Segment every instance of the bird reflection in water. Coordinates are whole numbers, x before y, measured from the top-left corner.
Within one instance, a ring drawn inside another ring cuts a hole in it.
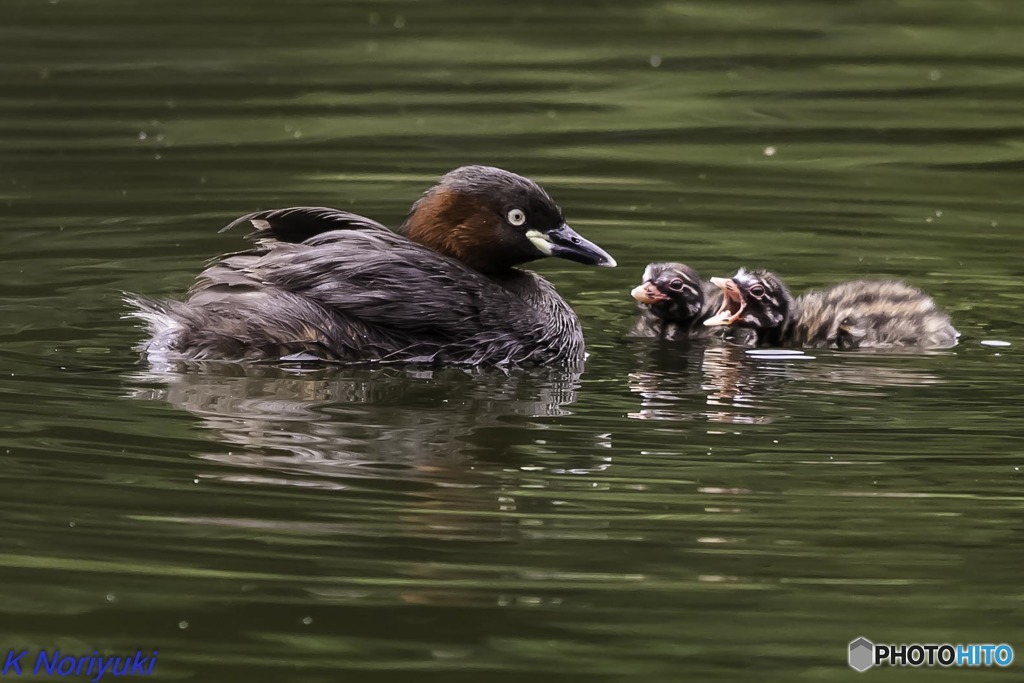
[[[757,350],[737,345],[701,341],[697,342],[665,342],[638,352],[639,363],[648,367],[629,373],[630,390],[641,397],[640,409],[627,414],[634,419],[684,421],[703,419],[713,423],[744,424],[768,423],[784,414],[778,399],[788,394],[810,394],[821,400],[821,395],[885,396],[887,388],[930,385],[942,382],[940,375],[922,369],[893,366],[902,357],[895,354],[847,354],[815,350],[814,355],[798,350]]]
[[[418,479],[425,476],[452,477],[454,486],[467,481],[465,461],[471,458],[505,458],[524,442],[533,446],[537,430],[547,427],[534,419],[567,415],[579,387],[579,372],[553,369],[504,372],[496,369],[330,368],[307,369],[225,364],[213,372],[143,372],[131,376],[131,398],[165,401],[200,418],[203,427],[233,450],[196,454],[201,458],[247,469],[246,473],[222,472],[222,477],[255,482],[334,488],[344,487],[346,478]]]
[[[292,369],[224,364],[213,371],[147,372],[130,376],[131,398],[164,402],[192,414],[220,446],[196,442],[197,476],[214,491],[249,486],[249,497],[231,497],[243,508],[218,514],[180,515],[178,523],[263,531],[288,539],[287,543],[340,548],[338,554],[311,552],[333,574],[366,571],[363,564],[348,565],[348,558],[394,553],[393,560],[375,566],[373,580],[360,585],[309,585],[308,592],[315,601],[334,604],[395,600],[408,604],[485,605],[537,598],[515,587],[496,587],[493,575],[475,567],[437,564],[436,555],[467,543],[488,543],[501,566],[515,567],[513,559],[501,562],[502,552],[514,553],[524,537],[575,533],[564,524],[547,519],[563,498],[580,488],[579,481],[608,466],[607,455],[594,447],[597,437],[590,431],[572,431],[552,419],[569,415],[581,383],[578,370],[486,370],[387,368]],[[588,538],[604,530],[606,518],[571,520]],[[560,443],[557,454],[544,442]],[[449,586],[454,575],[464,586]]]
[[[711,422],[748,423],[766,422],[772,418],[764,412],[762,400],[783,377],[778,371],[758,372],[752,367],[743,347],[713,343],[698,342],[677,345],[665,344],[652,351],[652,368],[629,373],[630,390],[642,397],[640,410],[629,413],[630,418],[648,420],[693,420],[702,418]]]

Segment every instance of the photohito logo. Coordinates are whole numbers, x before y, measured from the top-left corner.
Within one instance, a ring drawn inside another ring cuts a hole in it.
[[[923,666],[962,667],[993,666],[1006,667],[1012,663],[1014,656],[1013,648],[1006,644],[876,644],[864,637],[859,637],[849,643],[848,662],[850,667],[860,672],[865,671],[874,666]]]

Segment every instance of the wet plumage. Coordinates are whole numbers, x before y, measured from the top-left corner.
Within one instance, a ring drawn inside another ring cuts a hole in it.
[[[880,348],[941,349],[955,346],[960,336],[948,316],[925,292],[904,282],[863,280],[844,282],[829,288],[810,291],[794,298],[782,280],[776,274],[763,270],[749,271],[741,269],[730,279],[711,278],[722,290],[724,298],[718,314],[706,321],[707,325],[731,325],[756,330],[757,345],[840,349],[845,350]]]
[[[578,317],[544,278],[516,266],[549,255],[596,265],[615,265],[609,255],[568,228],[558,205],[533,181],[499,169],[478,166],[455,169],[415,203],[399,234],[368,218],[330,208],[300,207],[259,212],[242,217],[231,224],[250,223],[256,228],[254,249],[219,257],[199,275],[184,301],[127,297],[134,316],[147,322],[152,337],[141,348],[151,356],[197,360],[274,360],[278,359],[469,364],[579,363],[585,351]]]

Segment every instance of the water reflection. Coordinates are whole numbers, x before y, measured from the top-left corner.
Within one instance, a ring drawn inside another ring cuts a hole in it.
[[[641,396],[640,410],[629,413],[630,418],[645,420],[691,420],[702,418],[712,422],[753,423],[770,421],[770,416],[763,414],[765,399],[778,386],[786,373],[786,368],[756,368],[744,347],[715,343],[699,342],[674,348],[664,344],[650,355],[648,367],[629,374],[630,390]]]
[[[775,400],[794,394],[809,394],[827,397],[885,395],[888,388],[932,385],[943,381],[937,373],[918,368],[893,366],[902,358],[893,354],[846,354],[821,351],[812,356],[798,350],[788,350],[783,353],[751,349],[736,345],[700,341],[696,342],[663,342],[637,353],[638,364],[643,368],[628,374],[630,390],[641,398],[639,409],[626,414],[632,419],[686,421],[702,418],[710,422],[737,424],[762,424],[784,415],[775,405]]]
[[[165,401],[200,418],[203,427],[233,450],[198,453],[198,457],[247,469],[246,475],[223,474],[231,480],[334,488],[345,486],[345,478],[417,479],[466,473],[466,460],[504,457],[516,444],[492,433],[499,427],[525,423],[534,429],[544,427],[534,419],[569,415],[580,385],[580,373],[568,370],[518,371],[447,369],[360,368],[302,369],[228,364],[212,372],[142,372],[130,376],[132,399]]]
[[[128,376],[132,399],[164,402],[199,418],[201,427],[218,443],[191,452],[207,466],[197,467],[199,483],[208,487],[251,486],[261,504],[227,512],[161,515],[160,522],[195,529],[198,534],[241,532],[286,539],[289,548],[326,543],[345,549],[340,558],[327,552],[322,570],[325,575],[358,574],[358,584],[302,586],[314,603],[351,605],[384,600],[416,605],[504,607],[540,597],[547,603],[562,599],[525,591],[519,571],[418,561],[418,548],[444,548],[450,542],[488,543],[495,567],[516,567],[501,544],[605,538],[610,524],[603,514],[577,512],[566,520],[558,516],[564,506],[610,467],[611,459],[590,429],[579,434],[579,449],[565,445],[574,438],[561,431],[562,446],[555,450],[547,443],[562,426],[550,419],[569,417],[581,383],[580,372],[565,370],[500,371],[493,370],[370,368],[291,370],[274,367],[226,365],[213,372],[141,372]],[[390,564],[369,568],[353,558],[365,553],[394,552]],[[288,508],[301,499],[302,515]]]

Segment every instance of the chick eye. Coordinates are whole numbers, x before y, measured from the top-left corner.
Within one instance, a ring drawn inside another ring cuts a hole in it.
[[[762,299],[765,295],[765,288],[758,284],[756,284],[750,287],[749,291],[751,295],[758,299]]]
[[[669,288],[675,291],[681,291],[683,287],[683,283],[681,279],[676,278],[669,283]]]
[[[521,209],[513,208],[507,213],[507,219],[510,224],[514,226],[520,226],[524,224],[526,220],[526,215]]]

